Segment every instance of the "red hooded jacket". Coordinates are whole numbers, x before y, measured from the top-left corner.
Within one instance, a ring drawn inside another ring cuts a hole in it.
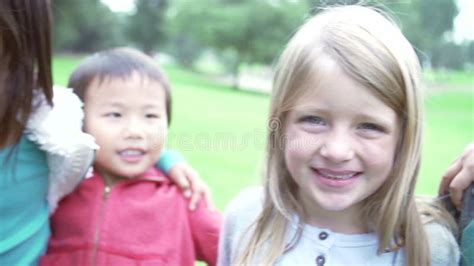
[[[180,189],[158,170],[150,169],[141,177],[120,182],[110,189],[96,172],[91,179],[84,180],[74,192],[62,200],[51,220],[52,233],[47,253],[41,260],[41,265],[181,265],[195,265],[195,259],[204,261],[211,265],[216,265],[219,233],[222,222],[221,213],[209,211],[203,199],[195,211],[188,211],[188,200],[184,198]]]

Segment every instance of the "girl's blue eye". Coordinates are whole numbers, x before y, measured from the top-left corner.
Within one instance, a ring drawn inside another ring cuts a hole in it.
[[[325,123],[325,122],[321,117],[315,116],[305,116],[300,119],[300,122],[312,124],[319,125],[324,125]]]
[[[381,132],[385,132],[385,129],[382,127],[376,124],[372,123],[363,123],[361,124],[360,124],[359,128],[364,130],[368,130]]]

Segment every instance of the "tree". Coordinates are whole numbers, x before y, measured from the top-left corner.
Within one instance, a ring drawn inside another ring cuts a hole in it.
[[[380,1],[376,0],[367,0],[363,1],[359,0],[305,0],[307,1],[310,8],[310,13],[313,15],[319,12],[325,8],[328,7],[332,6],[351,5],[363,3],[363,5],[368,6],[374,6],[381,7],[381,5]]]
[[[458,70],[463,68],[466,60],[468,56],[467,46],[460,44],[456,44],[452,42],[446,42],[444,41],[439,43],[434,46],[431,60],[433,68],[445,68],[454,69]]]
[[[474,41],[470,41],[467,45],[467,54],[469,65],[470,63],[473,67],[474,65]]]
[[[452,31],[453,27],[453,22],[458,12],[455,0],[409,0],[411,1],[400,0],[388,1],[384,2],[377,0],[367,0],[363,1],[364,5],[375,6],[385,11],[395,19],[400,25],[405,35],[415,48],[421,61],[431,66],[431,61],[434,51],[443,43],[445,43],[444,37],[446,33]],[[360,0],[307,0],[308,4],[312,7],[312,14],[316,13],[320,11],[320,7],[325,7],[333,5],[355,4],[361,2]]]
[[[195,39],[186,32],[172,32],[169,36],[168,51],[178,62],[178,63],[187,68],[193,68],[194,63],[201,54],[204,48],[202,44],[198,43]]]
[[[147,54],[151,55],[156,47],[165,43],[166,41],[166,32],[165,28],[166,18],[166,11],[168,7],[168,0],[135,0],[136,12],[129,17],[128,34],[130,40],[136,43]]]
[[[123,41],[123,35],[121,30],[119,18],[98,0],[83,0],[79,1],[61,0],[55,0],[53,3],[53,11],[55,28],[54,41],[56,50],[62,51],[81,52],[91,52],[114,46]]]
[[[434,51],[440,44],[445,42],[444,38],[446,33],[452,31],[454,19],[457,15],[458,11],[455,0],[412,0],[410,4],[400,4],[395,6],[394,9],[401,19],[402,29],[404,33],[413,45],[417,48],[417,52],[422,62],[426,62],[426,64],[431,65],[431,61]]]
[[[299,2],[285,0],[273,1],[251,0],[202,0],[197,2],[190,2],[182,1],[177,7],[177,13],[174,19],[178,20],[180,25],[176,30],[185,30],[195,40],[205,46],[210,47],[217,51],[221,59],[227,63],[229,71],[234,75],[234,87],[238,87],[239,68],[242,63],[269,63],[275,59],[288,40],[292,32],[302,21],[307,10],[307,5]]]

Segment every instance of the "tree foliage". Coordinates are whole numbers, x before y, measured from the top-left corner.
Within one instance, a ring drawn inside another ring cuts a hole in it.
[[[127,32],[130,40],[140,47],[146,54],[151,54],[157,46],[165,44],[167,40],[166,37],[166,13],[168,6],[168,0],[135,0],[136,11],[129,19]]]
[[[436,46],[442,43],[446,43],[445,35],[453,30],[453,22],[458,13],[458,9],[455,0],[412,0],[409,5],[401,3],[392,8],[401,21],[402,29],[404,33],[410,41],[416,48],[422,62],[430,63]]]
[[[422,62],[430,63],[433,52],[441,43],[446,43],[443,38],[446,33],[453,30],[453,22],[458,12],[455,0],[395,0],[391,1],[369,0],[364,1],[356,0],[307,0],[311,7],[312,13],[316,13],[325,7],[335,5],[356,4],[361,2],[365,5],[374,6],[379,9],[383,10],[391,16],[401,27],[404,33],[407,38],[417,50],[417,52]]]
[[[459,67],[459,63],[453,63],[446,56],[436,55],[440,51],[454,51],[459,45],[451,45],[446,37],[453,28],[453,21],[458,12],[455,0],[393,0],[389,1],[373,0],[203,0],[196,1],[184,0],[135,0],[135,11],[132,15],[113,13],[99,0],[54,0],[53,5],[55,24],[55,45],[58,51],[89,52],[120,45],[134,45],[149,54],[157,50],[169,50],[183,65],[191,66],[203,51],[212,50],[227,67],[228,71],[238,77],[240,65],[256,63],[267,64],[275,60],[293,33],[308,15],[317,13],[323,8],[328,6],[361,3],[385,10],[397,21],[406,36],[415,47],[421,60],[436,67],[451,66]],[[470,58],[472,46],[464,46],[465,62]]]
[[[302,21],[307,10],[307,6],[298,2],[281,0],[277,1],[245,0],[238,1],[232,0],[203,0],[195,2],[181,1],[177,6],[177,12],[174,18],[177,22],[175,32],[182,32],[202,45],[213,48],[227,65],[236,78],[239,73],[239,66],[243,63],[269,63],[278,55],[288,40],[292,32]]]
[[[474,41],[457,44],[452,42],[442,41],[443,42],[436,43],[432,51],[432,58],[431,62],[433,68],[443,68],[460,70],[469,65],[474,66]]]
[[[52,2],[53,4],[53,10],[55,30],[54,39],[55,48],[60,51],[85,52],[90,52],[95,51],[109,47],[114,46],[123,40],[119,18],[98,0],[56,0]]]

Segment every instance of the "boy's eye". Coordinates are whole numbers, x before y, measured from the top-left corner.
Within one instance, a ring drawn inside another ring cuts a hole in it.
[[[147,114],[145,116],[146,118],[155,119],[160,118],[160,115],[152,113]]]
[[[300,122],[312,124],[319,125],[323,125],[325,124],[325,120],[324,122],[323,118],[316,116],[305,116],[301,118],[300,117],[299,122]]]
[[[107,113],[103,116],[107,117],[118,118],[122,116],[121,113],[117,112],[111,112]]]

